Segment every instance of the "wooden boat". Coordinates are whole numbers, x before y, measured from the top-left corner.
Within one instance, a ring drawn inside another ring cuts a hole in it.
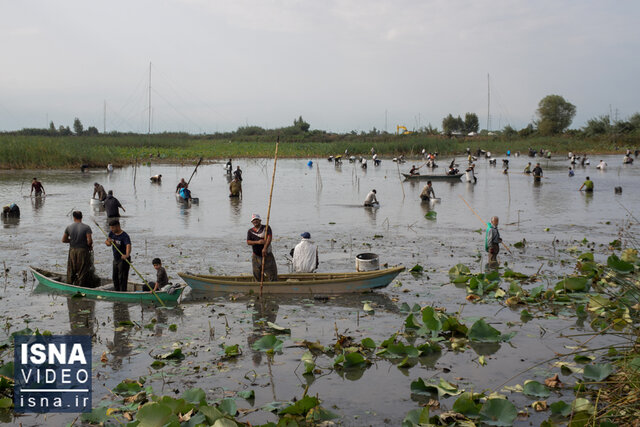
[[[454,181],[458,181],[463,174],[462,173],[458,173],[454,175],[438,174],[439,175],[428,174],[430,175],[425,174],[413,175],[402,173],[406,180],[430,180],[434,181],[441,180]]]
[[[263,293],[274,294],[336,294],[366,292],[376,288],[386,287],[398,274],[404,270],[404,265],[380,270],[361,272],[325,273],[302,273],[282,274],[278,275],[278,281],[272,282],[263,282]],[[232,276],[222,276],[202,275],[187,273],[177,273],[195,292],[260,293],[260,285],[252,275]]]
[[[69,284],[62,281],[66,279],[66,274],[56,273],[32,267],[29,267],[35,279],[43,286],[50,290],[52,290],[72,296],[79,295],[93,299],[100,299],[110,301],[117,301],[135,303],[151,303],[160,304],[159,299],[164,303],[168,305],[175,305],[185,287],[178,288],[172,295],[160,290],[154,294],[150,292],[135,292],[136,289],[141,290],[144,285],[139,283],[129,283],[129,288],[134,291],[123,292],[113,291],[113,284],[108,284],[95,288],[88,288]]]

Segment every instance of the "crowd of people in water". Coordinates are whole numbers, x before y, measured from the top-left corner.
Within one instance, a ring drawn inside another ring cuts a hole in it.
[[[113,248],[112,282],[116,291],[127,291],[128,277],[131,264],[131,237],[120,227],[120,210],[126,212],[125,208],[114,195],[112,190],[106,191],[103,185],[95,181],[93,188],[92,201],[104,208],[109,227],[104,244]],[[91,288],[100,282],[94,275],[92,251],[93,243],[91,227],[82,222],[83,216],[81,211],[73,211],[73,222],[65,230],[61,241],[70,245],[67,269],[67,283]],[[254,213],[250,220],[252,227],[248,229],[246,241],[252,250],[252,269],[255,280],[276,281],[278,276],[277,267],[271,246],[273,235],[271,227],[263,224],[260,215]],[[297,272],[314,272],[319,266],[318,249],[309,232],[302,232],[300,241],[291,252],[293,269]],[[502,242],[498,229],[499,217],[493,217],[486,230],[485,248],[489,254],[489,263],[496,263],[499,246]],[[480,157],[488,158],[490,166],[496,166],[497,161],[490,152],[479,149],[473,154],[468,147],[466,151],[467,163],[465,174],[467,182],[476,184],[475,163]],[[228,178],[230,198],[242,198],[242,171],[238,165],[234,171],[231,158],[224,166]],[[167,274],[159,258],[154,258],[152,263],[157,273],[156,281],[150,283],[148,291],[157,291],[169,285]],[[407,176],[418,178],[422,167],[437,169],[438,152],[431,153],[422,150],[422,157],[425,161],[420,166],[412,165]],[[569,177],[574,177],[576,166],[587,167],[591,163],[587,155],[568,152]],[[522,173],[533,177],[534,183],[540,183],[544,175],[540,162],[528,162]],[[186,203],[194,200],[189,189],[189,182],[182,178],[175,188],[176,195]],[[432,182],[429,178],[419,196],[422,202],[437,200]],[[31,185],[30,196],[38,198],[47,197],[44,185],[34,176]],[[2,218],[20,218],[20,210],[17,204],[13,203],[3,207]],[[373,189],[366,195],[364,206],[370,208],[380,207],[377,191]],[[459,178],[462,174],[454,157],[443,174]],[[520,157],[520,152],[512,152],[508,150],[502,162],[503,174],[509,173],[509,157]],[[531,157],[551,158],[551,152],[545,149],[535,150],[530,148],[527,154]],[[367,168],[367,158],[351,156],[346,149],[344,155],[351,163],[359,162],[362,168]],[[578,190],[590,193],[594,192],[594,183],[588,175]],[[640,151],[627,149],[622,164],[632,164]],[[381,162],[372,146],[371,158],[374,165],[379,166]],[[162,174],[150,177],[151,184],[162,183]],[[329,160],[340,166],[343,156],[329,156]],[[602,171],[607,169],[607,163],[601,159],[595,168]],[[399,163],[405,163],[404,155],[391,159]],[[110,163],[106,171],[113,172],[113,167]],[[621,192],[621,187],[615,187],[615,193]],[[83,164],[83,173],[88,168]]]

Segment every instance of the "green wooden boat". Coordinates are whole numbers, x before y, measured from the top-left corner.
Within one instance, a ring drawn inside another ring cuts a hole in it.
[[[167,305],[175,305],[184,290],[184,286],[180,287],[172,294],[163,291],[159,291],[154,294],[150,292],[136,292],[136,289],[142,289],[144,285],[129,282],[128,286],[132,291],[125,292],[113,291],[113,285],[108,284],[95,288],[88,288],[69,284],[62,281],[66,279],[66,274],[56,273],[32,267],[29,267],[35,279],[48,291],[52,290],[61,293],[72,296],[78,295],[93,299],[134,303],[150,303],[160,305],[160,300]]]

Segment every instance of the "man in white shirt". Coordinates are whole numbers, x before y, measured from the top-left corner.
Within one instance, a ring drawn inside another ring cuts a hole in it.
[[[319,264],[318,251],[317,246],[309,239],[311,238],[310,233],[305,232],[301,234],[302,239],[295,247],[293,251],[293,267],[295,272],[300,273],[313,273]]]
[[[368,207],[372,207],[378,203],[376,196],[376,191],[374,188],[372,191],[368,193],[364,202],[364,206]]]

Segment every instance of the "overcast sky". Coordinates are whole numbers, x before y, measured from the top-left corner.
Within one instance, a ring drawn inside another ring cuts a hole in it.
[[[582,127],[588,119],[611,111],[622,119],[640,110],[640,1],[553,0],[549,1],[361,0],[234,0],[96,1],[0,0],[2,23],[0,27],[0,130],[47,126],[48,121],[71,127],[74,117],[79,117],[84,125],[103,129],[104,106],[106,102],[106,130],[147,132],[149,71],[151,65],[152,131],[185,131],[196,133],[233,130],[247,124],[271,128],[289,125],[300,114],[315,129],[339,131],[380,129],[392,132],[399,123],[411,129],[430,123],[439,128],[445,115],[476,112],[484,129],[487,124],[487,74],[491,82],[491,129],[526,126],[533,118],[540,98],[557,93],[578,107],[572,128]]]

